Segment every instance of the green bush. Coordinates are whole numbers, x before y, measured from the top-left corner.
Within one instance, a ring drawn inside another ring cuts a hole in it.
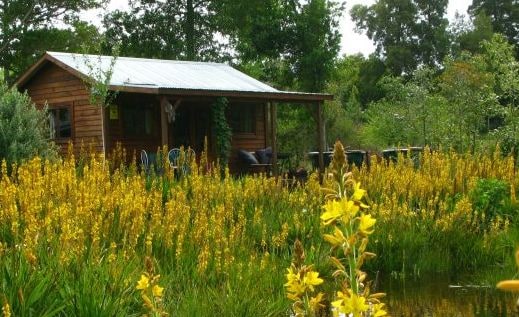
[[[46,111],[39,111],[32,102],[30,98],[27,94],[23,94],[14,89],[9,89],[5,83],[0,82],[0,160],[6,160],[9,165],[15,162],[19,162],[36,155],[39,155],[45,158],[52,157],[56,155],[55,145],[49,139],[50,136]]]
[[[491,221],[497,217],[512,219],[515,213],[515,209],[511,201],[510,192],[510,186],[506,181],[495,179],[479,179],[476,184],[470,195],[472,204],[477,215],[483,221],[482,225],[483,229],[487,229]]]

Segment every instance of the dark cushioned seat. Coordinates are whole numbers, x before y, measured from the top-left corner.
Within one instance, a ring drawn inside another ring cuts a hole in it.
[[[272,153],[272,149],[271,147],[267,147],[267,148],[259,150],[258,150],[255,152],[257,157],[260,164],[269,164],[271,163]]]
[[[241,148],[238,152],[238,157],[244,162],[250,165],[251,164],[259,164],[259,163],[255,156],[251,153],[242,149]]]

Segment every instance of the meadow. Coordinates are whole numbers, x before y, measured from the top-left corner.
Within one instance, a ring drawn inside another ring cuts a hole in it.
[[[110,162],[94,154],[77,158],[71,155],[59,161],[44,161],[38,157],[16,166],[2,165],[0,177],[0,297],[4,316],[161,316],[166,314],[184,316],[289,316],[291,304],[284,287],[286,270],[291,265],[295,240],[301,241],[307,259],[333,289],[333,266],[329,260],[330,245],[323,239],[324,228],[321,223],[325,199],[321,186],[333,188],[335,184],[328,179],[320,186],[317,175],[312,174],[304,186],[289,186],[284,182],[261,175],[241,177],[222,176],[217,168],[211,168],[204,157],[197,163],[191,162],[190,174],[177,176],[165,163],[158,174],[141,172],[135,164],[120,164],[117,155]],[[463,154],[425,151],[419,162],[403,157],[391,164],[373,160],[370,167],[352,168],[352,177],[368,192],[363,200],[376,222],[367,249],[378,255],[364,264],[371,280],[380,272],[403,278],[444,273],[478,273],[478,279],[493,282],[514,273],[513,251],[518,240],[516,189],[519,181],[513,159],[496,151],[492,154]],[[330,290],[323,286],[323,293],[328,294]]]

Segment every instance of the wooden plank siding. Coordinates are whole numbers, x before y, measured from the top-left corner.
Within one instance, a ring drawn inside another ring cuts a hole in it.
[[[148,152],[156,152],[161,145],[161,140],[159,131],[160,127],[160,122],[158,119],[160,114],[159,109],[159,103],[156,95],[152,95],[129,93],[119,93],[112,105],[117,108],[117,119],[111,119],[108,107],[104,115],[107,120],[107,154],[111,154],[115,147],[119,144],[125,149],[129,160],[135,154],[138,161],[140,160],[140,151],[144,149]],[[140,106],[153,105],[156,109],[154,116],[156,125],[152,127],[154,131],[154,137],[142,137],[125,135],[123,121],[125,114],[126,108],[133,105]]]
[[[232,172],[242,171],[244,168],[238,157],[238,151],[242,149],[253,152],[257,150],[267,148],[267,140],[266,103],[256,103],[255,110],[255,133],[249,134],[251,133],[242,134],[234,132],[233,131],[231,156],[229,162],[229,167]],[[230,104],[230,111],[239,111],[239,104],[235,105],[231,99]]]
[[[61,139],[55,139],[56,144],[60,145],[62,154],[66,153],[69,141],[73,143],[76,154],[79,153],[81,142],[86,146],[92,145],[93,149],[100,152],[103,150],[102,137],[102,113],[101,108],[91,105],[89,101],[89,94],[84,84],[80,79],[61,68],[53,64],[49,63],[42,67],[36,75],[19,90],[26,91],[33,101],[39,108],[43,108],[47,104],[49,108],[66,106],[71,108],[71,130],[72,134],[71,138]]]

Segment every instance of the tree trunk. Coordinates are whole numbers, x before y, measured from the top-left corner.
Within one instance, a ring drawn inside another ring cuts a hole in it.
[[[186,54],[187,60],[195,60],[196,56],[195,47],[195,42],[194,44],[195,38],[194,34],[195,32],[194,9],[193,0],[187,0],[186,9],[186,21],[185,25],[186,45]]]

